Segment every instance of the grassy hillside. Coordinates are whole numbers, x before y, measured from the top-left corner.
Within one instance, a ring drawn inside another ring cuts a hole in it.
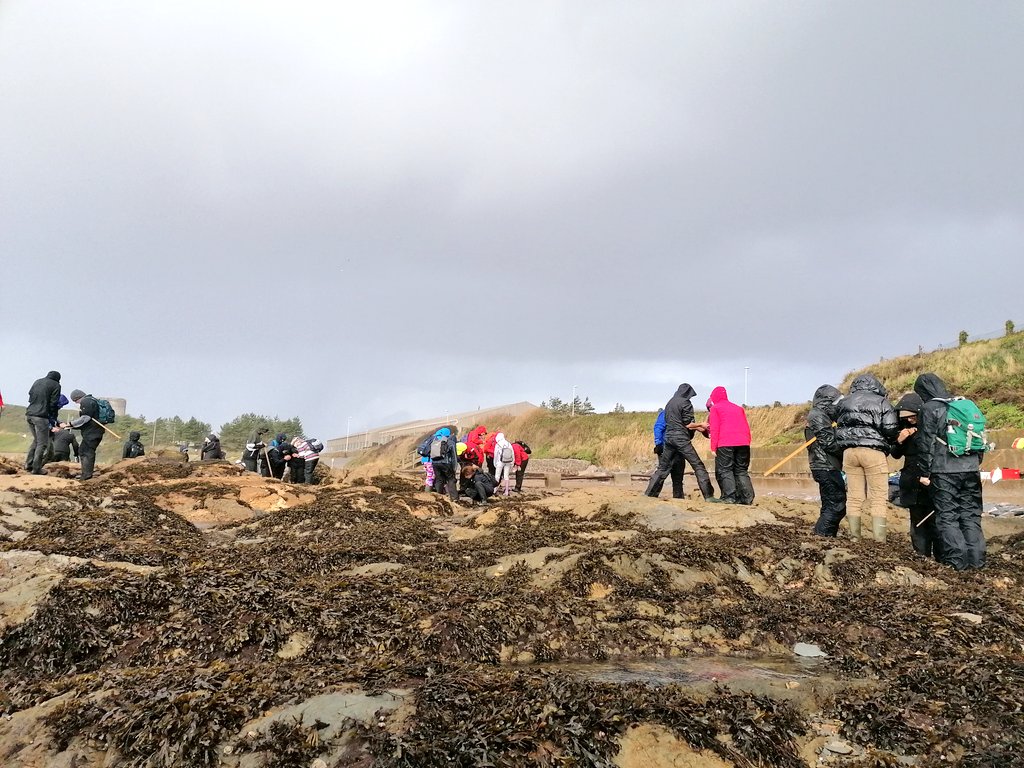
[[[975,400],[986,415],[992,428],[1024,428],[1024,331],[996,339],[973,342],[954,348],[938,350],[885,360],[848,374],[840,388],[846,392],[854,378],[863,373],[874,373],[885,385],[895,401],[902,393],[912,390],[915,379],[921,373],[934,372],[944,379],[952,392]]]

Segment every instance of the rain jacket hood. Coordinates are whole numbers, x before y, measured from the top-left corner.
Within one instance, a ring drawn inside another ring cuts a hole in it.
[[[812,401],[812,407],[819,409],[831,418],[835,418],[836,406],[843,397],[842,393],[835,387],[831,385],[822,385],[815,391]]]
[[[131,431],[129,435],[129,441],[134,442],[139,441],[141,437],[141,433],[138,431]]]
[[[950,399],[951,395],[942,379],[933,373],[926,373],[920,375],[915,382],[914,387],[914,391],[924,402],[933,399]]]
[[[446,427],[440,429],[435,432],[434,437],[436,439],[442,439],[451,436],[451,430]]]
[[[705,405],[710,409],[714,405],[720,402],[728,401],[727,391],[724,387],[718,386],[713,389]]]
[[[58,371],[54,371],[49,371],[46,377],[47,378],[60,383],[61,375]]]
[[[687,383],[681,383],[677,389],[675,396],[689,399],[696,396],[696,391]]]
[[[851,394],[861,391],[868,391],[883,397],[887,397],[887,391],[877,377],[872,374],[864,374],[854,379],[850,389]]]

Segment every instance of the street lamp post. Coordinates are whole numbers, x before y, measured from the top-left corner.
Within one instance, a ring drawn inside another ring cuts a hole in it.
[[[744,366],[744,406],[749,405],[748,396],[748,382],[749,366]]]
[[[346,445],[346,454],[349,450],[350,439],[351,429],[351,424],[352,418],[350,415],[347,420]]]
[[[576,394],[577,386],[573,384],[572,391],[571,411],[570,413],[571,417],[574,417],[575,410],[575,406]]]

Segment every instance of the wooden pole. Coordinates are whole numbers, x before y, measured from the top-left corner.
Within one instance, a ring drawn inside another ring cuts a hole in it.
[[[773,473],[788,461],[793,458],[817,440],[816,436],[812,438],[796,449],[764,473],[764,478]]]
[[[92,420],[94,422],[100,426],[106,431],[112,435],[119,440],[122,440],[121,436],[116,433],[110,429],[104,424],[94,418],[90,417]]]

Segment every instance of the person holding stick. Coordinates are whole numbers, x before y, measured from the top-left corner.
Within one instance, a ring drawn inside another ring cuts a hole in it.
[[[919,482],[922,475],[922,437],[918,427],[919,416],[924,404],[920,396],[912,392],[903,396],[896,405],[901,428],[891,453],[894,459],[904,458],[904,465],[900,472],[899,485],[899,505],[909,510],[911,543],[915,551],[925,557],[935,556],[938,561],[937,532],[930,495],[927,488]]]
[[[836,442],[835,417],[839,402],[843,397],[838,389],[830,385],[821,385],[814,393],[811,409],[807,416],[804,434],[807,441],[808,462],[812,477],[818,485],[821,504],[819,517],[813,529],[814,534],[827,537],[836,537],[842,520],[846,516],[847,496],[846,484],[842,472],[843,452]]]
[[[93,476],[98,448],[104,436],[105,429],[99,420],[100,413],[99,406],[95,397],[79,389],[74,389],[71,394],[71,400],[78,404],[83,417],[90,418],[79,427],[82,437],[79,450],[81,466],[80,480],[88,480]]]

